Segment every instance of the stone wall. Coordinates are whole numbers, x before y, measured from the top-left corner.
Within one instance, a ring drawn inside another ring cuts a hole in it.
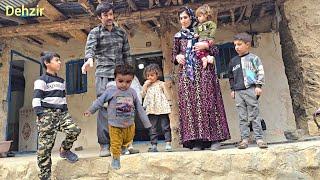
[[[5,46],[5,47],[0,58],[0,62],[2,62],[2,67],[0,67],[0,80],[1,84],[0,89],[0,141],[4,140],[6,131],[7,119],[8,107],[7,109],[8,101],[7,96],[9,81],[10,60],[11,50],[16,50],[23,53],[25,55],[36,59],[36,57],[40,54],[41,50],[41,48],[37,46],[33,46],[32,44],[28,44],[26,41],[22,41],[16,38],[13,38],[9,40],[7,39],[2,41],[2,42]]]
[[[2,64],[2,66],[0,68],[0,81],[2,84],[0,87],[0,141],[5,140],[6,118],[7,120],[7,94],[8,86],[4,85],[7,84],[8,84],[9,78],[9,66],[10,66],[7,60],[9,55],[9,50],[8,46],[5,46],[4,50],[3,48],[2,56],[0,57],[0,61]]]
[[[168,179],[177,180],[182,180],[186,179],[191,180],[207,179],[218,180],[228,179],[247,180],[267,180],[316,179],[320,179],[320,148],[319,141],[311,141],[298,143],[275,145],[266,150],[262,150],[256,147],[244,150],[230,149],[215,151],[199,151],[177,152],[167,153],[163,152],[157,153],[143,153],[121,157],[121,169],[116,171],[110,168],[110,164],[111,158],[99,158],[94,154],[90,156],[86,153],[80,154],[80,160],[74,164],[71,164],[66,161],[59,158],[57,153],[53,157],[53,162],[52,169],[53,179],[62,180],[70,179],[79,180],[101,180],[105,179],[120,180],[134,179],[141,180],[153,180],[157,179],[164,180]],[[2,159],[0,165],[0,179],[12,180],[31,179],[36,179],[37,174],[36,157],[22,157]]]
[[[318,0],[287,0],[281,8],[282,20],[280,24],[280,33],[284,64],[289,83],[295,117],[298,127],[304,129],[308,129],[308,125],[307,121],[311,119],[312,114],[320,105],[320,96],[319,92],[320,86],[320,35],[320,5]]]

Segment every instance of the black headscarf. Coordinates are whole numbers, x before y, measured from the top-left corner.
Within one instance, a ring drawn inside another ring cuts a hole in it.
[[[186,76],[188,76],[192,82],[194,79],[194,71],[196,58],[195,60],[195,54],[192,50],[193,45],[194,45],[197,40],[194,36],[195,32],[194,33],[195,26],[196,26],[198,22],[194,12],[191,8],[185,7],[179,12],[179,17],[181,13],[185,12],[189,15],[191,22],[190,26],[185,29],[186,28],[181,28],[181,29],[177,34],[176,32],[175,38],[187,39],[188,43],[187,44],[185,57],[186,59]]]

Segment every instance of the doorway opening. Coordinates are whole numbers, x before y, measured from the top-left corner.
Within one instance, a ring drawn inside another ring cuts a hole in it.
[[[146,80],[145,80],[143,76],[143,72],[146,66],[153,63],[158,64],[163,71],[163,56],[162,52],[151,52],[153,53],[149,53],[133,55],[133,59],[135,60],[136,68],[135,66],[136,72],[135,74],[139,80],[140,84],[143,85]],[[135,136],[134,141],[149,141],[150,139],[148,130],[143,127],[143,125],[138,117],[137,116],[135,120],[136,128],[136,132]],[[161,132],[158,138],[160,140],[164,140],[163,132],[162,134]],[[160,132],[160,127],[158,127],[158,132]],[[161,77],[160,80],[163,81],[163,77]]]
[[[33,87],[31,91],[29,87],[34,85],[32,81],[28,83],[32,83],[28,85],[26,79],[30,79],[29,76],[31,76],[29,72],[33,72],[37,77],[42,74],[42,70],[40,62],[34,59],[24,55],[14,50],[11,50],[9,78],[8,93],[7,95],[8,109],[6,129],[6,140],[12,140],[10,151],[20,151],[19,144],[25,139],[21,139],[21,137],[28,139],[33,137],[30,136],[33,132],[33,129],[30,124],[25,125],[25,123],[22,127],[20,113],[20,109],[24,107],[24,105],[31,107],[31,102],[24,102],[27,97],[32,99]],[[30,114],[34,113],[31,110],[29,113]],[[32,140],[36,142],[37,138]],[[32,120],[35,121],[35,119]]]

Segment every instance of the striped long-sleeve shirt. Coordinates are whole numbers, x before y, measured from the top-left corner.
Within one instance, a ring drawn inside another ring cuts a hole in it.
[[[96,69],[95,76],[113,78],[115,66],[119,64],[129,63],[130,65],[134,66],[133,62],[130,56],[130,48],[127,35],[126,35],[125,31],[120,28],[116,26],[113,26],[112,30],[108,31],[104,26],[100,25],[91,30],[87,38],[85,50],[85,59],[92,58],[95,60],[96,65]]]
[[[66,111],[68,110],[67,105],[65,87],[65,83],[64,79],[52,74],[46,73],[34,82],[34,94],[32,102],[32,106],[37,115],[38,116],[42,114],[45,109],[61,109],[62,111]]]

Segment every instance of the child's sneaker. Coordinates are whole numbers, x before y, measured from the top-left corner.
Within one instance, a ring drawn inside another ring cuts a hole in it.
[[[158,152],[157,147],[157,145],[156,144],[152,144],[152,145],[153,146],[149,147],[148,152]]]
[[[63,158],[64,158],[71,163],[73,163],[77,161],[78,161],[78,156],[74,153],[69,150],[62,150],[62,148],[60,148],[60,157]]]
[[[129,150],[130,154],[136,154],[140,152],[138,149],[134,149],[133,147],[128,147],[128,152]]]
[[[111,166],[113,170],[114,169],[117,170],[121,168],[120,163],[120,159],[112,158]]]
[[[249,139],[245,139],[241,141],[238,145],[238,149],[244,149],[248,148],[249,143],[248,140]]]
[[[101,148],[99,155],[101,157],[106,157],[111,156],[110,150],[109,149],[109,145],[105,144],[106,145],[101,145],[100,144]]]
[[[201,151],[203,149],[199,146],[196,146],[191,149],[194,151]]]
[[[266,142],[265,142],[261,139],[257,140],[256,142],[259,148],[263,149],[268,148],[268,146]]]
[[[130,153],[128,149],[129,148],[122,147],[122,154],[125,155],[129,155]]]
[[[165,147],[165,151],[168,152],[172,152],[172,147],[170,142],[167,142]]]

